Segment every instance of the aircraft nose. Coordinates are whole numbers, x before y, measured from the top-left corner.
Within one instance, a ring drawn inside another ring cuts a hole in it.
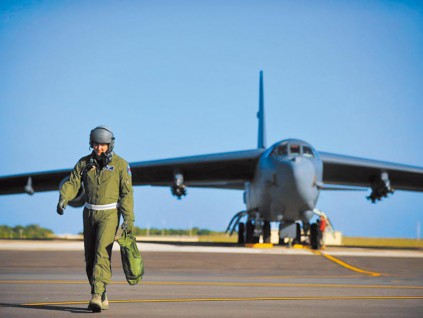
[[[300,158],[292,162],[291,167],[294,177],[296,181],[297,187],[298,192],[305,202],[314,201],[316,194],[316,189],[315,185],[316,181],[316,173],[317,175],[316,167],[313,163],[307,160],[302,160]]]
[[[303,158],[296,156],[298,157],[294,157],[290,160],[295,163],[299,163],[303,160],[300,160]]]

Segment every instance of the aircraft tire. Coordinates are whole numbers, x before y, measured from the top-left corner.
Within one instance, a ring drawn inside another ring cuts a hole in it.
[[[270,222],[268,221],[264,221],[263,230],[263,243],[270,243],[271,241],[271,229]]]
[[[254,243],[254,226],[251,220],[248,220],[246,224],[246,243]]]
[[[293,244],[301,244],[301,225],[298,223],[296,223],[296,236],[293,241]]]
[[[317,225],[318,224],[314,223],[310,226],[310,245],[313,250],[317,250],[318,249],[317,246]]]
[[[244,244],[245,242],[245,224],[242,222],[240,222],[238,226],[238,244]]]
[[[316,223],[312,223],[310,229],[310,242],[311,248],[315,250],[319,250],[320,248],[319,230],[317,225]]]

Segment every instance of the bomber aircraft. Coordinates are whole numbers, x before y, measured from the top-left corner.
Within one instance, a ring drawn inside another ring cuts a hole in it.
[[[270,242],[271,232],[270,222],[279,222],[280,239],[287,233],[292,239],[301,240],[301,233],[305,235],[315,248],[319,247],[316,228],[316,223],[310,224],[313,216],[322,214],[316,207],[320,190],[344,190],[371,189],[368,199],[374,203],[382,199],[396,190],[423,191],[423,167],[419,167],[317,151],[307,142],[296,139],[288,139],[277,142],[267,149],[265,144],[263,75],[260,71],[259,90],[259,110],[257,114],[259,123],[257,148],[249,150],[130,163],[134,185],[169,186],[173,195],[179,199],[187,194],[186,187],[220,188],[244,190],[244,199],[246,209],[237,213],[230,222],[228,229],[232,233],[238,226],[238,242],[257,243],[260,236],[265,243]],[[0,195],[49,191],[57,190],[69,177],[71,169],[65,169],[0,177]],[[68,204],[73,207],[82,207],[85,203],[84,190],[82,186],[77,196]]]

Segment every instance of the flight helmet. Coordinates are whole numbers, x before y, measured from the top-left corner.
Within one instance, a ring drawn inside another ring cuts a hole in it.
[[[107,127],[103,125],[99,126],[90,131],[90,139],[89,143],[91,148],[93,148],[94,141],[95,142],[100,143],[109,144],[109,147],[108,152],[110,152],[113,150],[115,138],[113,132]]]
[[[108,150],[104,153],[101,154],[100,158],[97,158],[101,164],[101,165],[105,166],[109,164],[112,160],[113,156],[113,151],[115,138],[113,133],[108,127],[101,125],[102,126],[98,126],[92,130],[91,129],[90,136],[90,140],[89,144],[92,149],[94,145],[94,142],[99,143],[109,144]]]

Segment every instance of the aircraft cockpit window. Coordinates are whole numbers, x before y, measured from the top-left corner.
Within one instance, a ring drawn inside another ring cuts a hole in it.
[[[314,157],[314,154],[311,148],[307,146],[303,146],[303,155],[306,157]]]
[[[282,145],[280,146],[279,146],[277,150],[277,154],[280,156],[284,156],[288,155],[288,150],[287,145]]]
[[[300,155],[300,145],[295,144],[291,144],[290,147],[290,154],[293,155]]]

